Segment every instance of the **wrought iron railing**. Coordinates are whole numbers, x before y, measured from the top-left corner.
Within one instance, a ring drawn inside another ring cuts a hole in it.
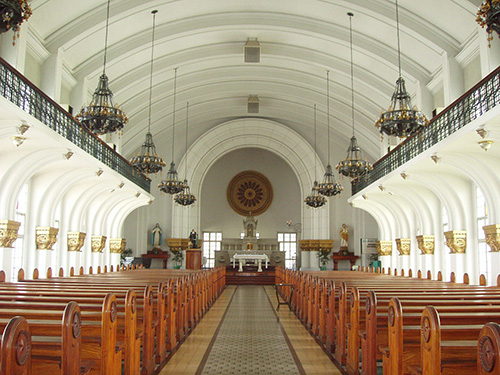
[[[390,152],[376,162],[373,169],[368,175],[356,180],[352,181],[352,195],[356,194],[366,187],[395,170],[415,157],[479,117],[500,103],[500,66],[471,89],[432,119],[429,125],[420,132],[408,138]]]
[[[0,94],[26,112],[36,118],[83,150],[143,189],[150,193],[150,179],[135,170],[129,162],[99,138],[84,128],[66,111],[0,57]]]

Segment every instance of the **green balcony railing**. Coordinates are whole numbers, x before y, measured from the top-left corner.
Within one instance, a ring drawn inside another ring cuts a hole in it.
[[[471,89],[432,119],[429,125],[420,132],[408,138],[390,152],[376,162],[372,171],[367,175],[361,178],[352,181],[352,193],[353,195],[395,170],[423,152],[479,117],[496,106],[500,103],[500,66]]]
[[[36,118],[83,150],[143,189],[150,193],[150,179],[135,170],[129,162],[99,138],[80,125],[73,117],[5,61],[0,58],[0,94],[26,112]]]

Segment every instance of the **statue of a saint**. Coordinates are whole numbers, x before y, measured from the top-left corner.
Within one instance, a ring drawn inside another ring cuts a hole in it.
[[[340,231],[340,239],[341,237],[340,248],[342,249],[346,249],[348,248],[348,244],[349,232],[348,228],[346,224],[343,224]]]
[[[191,242],[192,248],[198,248],[198,235],[194,229],[192,229],[191,234],[190,232],[189,238]]]
[[[151,244],[153,247],[153,249],[157,248],[161,248],[162,234],[162,230],[158,223],[157,222],[155,226],[151,231]]]

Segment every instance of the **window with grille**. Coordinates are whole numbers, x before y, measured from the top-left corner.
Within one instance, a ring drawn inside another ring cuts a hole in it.
[[[297,233],[293,232],[279,232],[278,235],[279,250],[285,252],[285,268],[293,269],[297,268]]]
[[[479,273],[484,275],[488,281],[490,280],[489,275],[490,274],[489,270],[491,263],[491,254],[488,250],[488,246],[486,243],[483,227],[484,226],[488,225],[487,220],[488,213],[487,209],[485,196],[480,188],[476,186],[476,207],[477,225],[478,247]]]
[[[220,251],[221,249],[222,236],[222,232],[203,232],[203,256],[206,260],[204,267],[209,268],[213,268],[215,265],[215,251]]]

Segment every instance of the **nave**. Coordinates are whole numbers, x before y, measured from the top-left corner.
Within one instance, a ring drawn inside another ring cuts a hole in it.
[[[248,285],[240,286],[229,285],[206,315],[167,364],[159,375],[229,374],[329,374],[333,375],[341,373],[293,313],[285,306],[276,311],[276,296],[273,286]]]

